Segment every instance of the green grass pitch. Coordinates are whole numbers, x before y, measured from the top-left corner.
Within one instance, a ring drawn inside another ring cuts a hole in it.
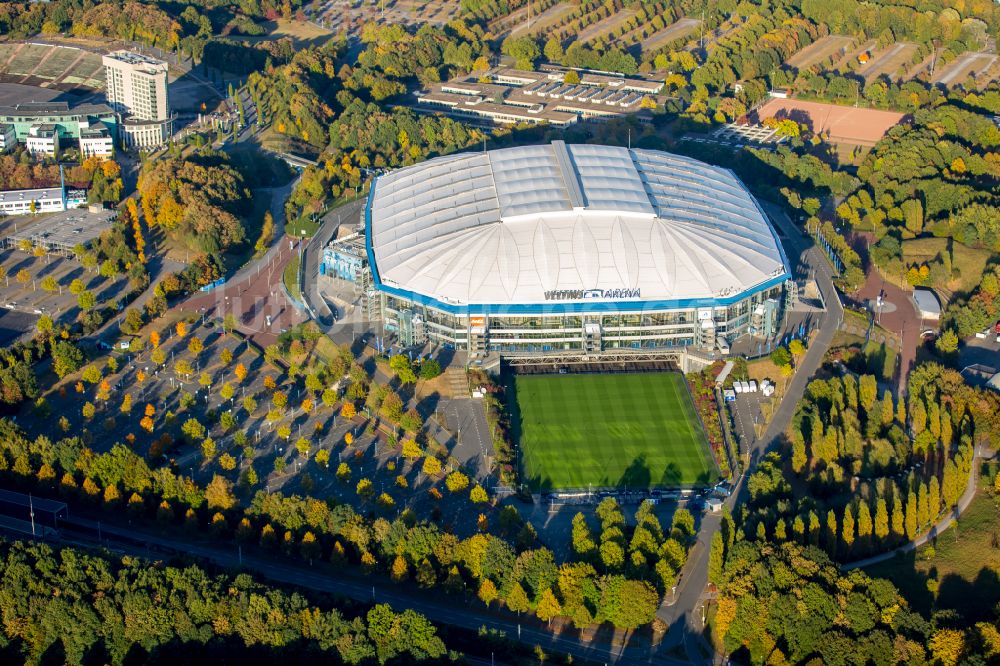
[[[647,488],[707,485],[718,480],[719,474],[682,375],[678,373],[520,375],[513,378],[508,393],[515,441],[519,444],[521,476],[533,490],[575,489],[620,487]]]

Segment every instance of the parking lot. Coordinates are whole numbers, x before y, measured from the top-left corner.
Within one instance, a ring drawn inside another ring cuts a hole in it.
[[[994,374],[1000,370],[1000,342],[997,342],[997,335],[993,333],[981,338],[974,336],[965,339],[959,349],[959,364],[961,368],[975,371],[963,372],[968,382],[974,385],[980,385],[984,383]]]
[[[0,305],[10,310],[39,315],[45,314],[56,320],[73,321],[79,312],[78,295],[71,291],[71,286],[77,278],[82,282],[83,288],[93,293],[98,304],[123,289],[126,278],[120,274],[117,278],[102,277],[96,270],[85,269],[81,263],[75,259],[57,255],[36,256],[16,249],[0,249],[0,264],[5,272],[0,282]]]
[[[756,426],[765,422],[762,410],[762,403],[770,402],[771,398],[767,398],[759,391],[748,393],[737,393],[735,400],[724,402],[731,417],[731,422],[739,441],[739,451],[741,455],[747,452],[757,440]]]

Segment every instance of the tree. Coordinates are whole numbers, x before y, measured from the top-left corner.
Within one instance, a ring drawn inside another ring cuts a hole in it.
[[[15,277],[16,281],[22,285],[26,285],[33,280],[30,272],[26,269],[21,268],[17,273]]]
[[[877,379],[872,375],[862,375],[859,379],[859,403],[866,412],[870,413],[877,399]]]
[[[710,548],[708,567],[708,582],[718,585],[721,581],[724,563],[724,543],[721,532],[717,530],[713,535]]]
[[[515,582],[506,596],[504,600],[505,604],[509,610],[519,613],[529,611],[529,600],[525,591],[519,582]]]
[[[487,493],[478,483],[470,492],[470,501],[478,504],[488,502],[489,498]]]
[[[494,583],[489,579],[484,579],[480,585],[477,595],[484,604],[488,606],[498,597],[498,592]]]
[[[231,471],[236,468],[237,462],[235,458],[227,452],[222,454],[219,458],[219,464],[222,469],[227,471]]]
[[[562,609],[558,601],[550,588],[546,588],[540,596],[535,612],[537,617],[544,622],[549,622],[561,613]]]
[[[943,628],[934,632],[929,643],[930,652],[942,666],[955,666],[965,650],[965,636],[960,630]]]
[[[630,630],[652,622],[659,604],[659,596],[651,585],[644,581],[630,580],[617,576],[611,576],[604,585],[600,606],[611,622],[618,628]]]
[[[374,487],[372,481],[366,478],[361,478],[356,485],[356,491],[358,495],[364,498],[371,498],[374,494]]]
[[[89,310],[95,307],[97,302],[94,294],[91,291],[87,290],[79,294],[77,299],[78,305],[82,310]]]
[[[271,212],[267,210],[264,215],[260,235],[255,244],[255,252],[259,255],[264,253],[270,245],[273,239],[275,230],[273,219]]]
[[[918,527],[918,508],[916,496],[914,492],[910,491],[907,496],[905,508],[905,532],[908,540],[916,539]]]
[[[936,519],[940,512],[941,507],[940,492],[940,485],[936,476],[931,478],[928,484],[928,507],[929,521],[932,522]]]
[[[792,361],[792,357],[789,351],[784,347],[779,346],[771,352],[770,357],[771,361],[778,367],[790,366]]]
[[[424,460],[422,467],[422,472],[428,476],[434,476],[440,473],[442,468],[440,460],[429,454]]]
[[[225,511],[230,509],[236,505],[236,499],[232,492],[232,483],[222,476],[215,474],[205,489],[205,497],[208,508]]]
[[[63,378],[80,368],[83,362],[84,358],[83,352],[72,343],[72,342],[61,340],[54,343],[52,346],[53,370],[59,378]]]
[[[955,331],[949,328],[942,332],[935,343],[935,347],[939,353],[946,356],[956,353],[958,350],[959,339]]]
[[[415,441],[411,439],[404,439],[401,448],[402,455],[406,458],[416,458],[423,455],[423,451]]]
[[[201,450],[206,463],[214,459],[217,453],[217,447],[215,442],[211,437],[205,438],[201,445]]]
[[[238,380],[242,382],[246,379],[248,372],[246,366],[242,363],[238,363],[234,369],[234,373]]]
[[[532,70],[535,62],[540,57],[540,51],[538,45],[532,37],[509,37],[501,44],[501,52],[515,59],[515,67],[519,69]]]
[[[428,380],[433,379],[441,374],[441,367],[439,362],[434,359],[426,359],[420,365],[420,375],[422,379]]]
[[[469,480],[468,476],[457,470],[450,473],[446,478],[446,486],[448,490],[454,493],[460,492],[469,486]]]
[[[863,547],[867,548],[870,544],[873,527],[871,512],[867,502],[862,500],[859,504],[858,508],[857,527],[857,536]]]
[[[401,555],[397,555],[393,562],[391,570],[391,579],[395,582],[402,582],[408,577],[409,567],[405,558]]]
[[[876,510],[874,522],[874,533],[880,545],[884,545],[886,539],[889,533],[889,517],[886,502],[883,498],[879,498],[876,503]]]
[[[402,354],[398,354],[391,357],[389,363],[390,367],[396,374],[402,385],[412,384],[416,383],[417,379],[410,361],[408,357]]]
[[[546,42],[543,50],[546,60],[551,63],[559,63],[563,60],[564,52],[561,43],[556,37],[550,37]]]
[[[356,410],[353,402],[345,401],[341,408],[340,413],[341,417],[347,419],[353,419],[356,415]],[[406,442],[412,442],[412,440],[405,440],[404,443],[404,449]]]

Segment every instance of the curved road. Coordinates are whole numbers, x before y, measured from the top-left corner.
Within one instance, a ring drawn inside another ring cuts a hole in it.
[[[778,438],[787,428],[808,383],[819,367],[843,318],[843,308],[833,283],[833,272],[828,261],[814,242],[795,226],[779,206],[762,201],[762,205],[784,235],[782,239],[788,257],[800,258],[799,272],[814,276],[828,309],[822,316],[818,332],[799,364],[779,407],[775,412],[763,436],[754,443],[746,471],[737,482],[737,487],[725,504],[730,511],[749,497],[745,481],[766,453],[777,444]],[[708,582],[707,577],[709,547],[713,536],[722,524],[718,514],[704,514],[696,543],[692,549],[675,592],[673,605],[663,605],[657,615],[671,627],[663,646],[683,644],[690,661],[697,664],[706,662],[702,652],[712,652],[702,637],[703,632],[704,592]]]

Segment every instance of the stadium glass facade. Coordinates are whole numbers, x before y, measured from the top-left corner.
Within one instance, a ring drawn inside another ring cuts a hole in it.
[[[596,160],[609,159],[605,153],[556,145],[552,147],[550,192],[567,184],[566,202],[511,203],[507,190],[534,186],[504,183],[511,173],[530,167],[533,179],[549,175],[527,156],[504,167],[506,149],[485,154],[495,191],[468,197],[452,182],[446,191],[458,201],[475,199],[476,221],[457,220],[446,202],[442,219],[429,222],[421,207],[435,197],[404,190],[397,203],[391,199],[401,177],[383,187],[382,177],[373,185],[365,210],[369,311],[378,311],[385,331],[396,335],[403,346],[430,342],[477,354],[496,352],[506,355],[565,352],[592,355],[619,350],[665,350],[687,347],[728,351],[728,343],[748,333],[771,338],[777,331],[783,307],[788,263],[767,218],[730,172],[708,174],[740,193],[740,210],[717,226],[713,217],[726,218],[726,205],[709,202],[697,210],[672,181],[652,186],[659,153],[604,148],[621,164],[611,166],[628,172],[630,157],[637,172],[620,176]],[[602,204],[600,184],[632,177],[644,197]],[[668,227],[671,234],[688,224],[698,234],[636,243],[634,250],[620,238]],[[527,242],[500,238],[493,249],[490,233],[518,234],[532,224]],[[557,239],[555,255],[543,255],[547,232]],[[489,218],[490,195],[499,201],[496,219]],[[456,233],[464,234],[456,252],[448,248]],[[411,180],[419,184],[434,177],[419,172]],[[749,225],[747,240],[739,236],[739,224]],[[599,170],[601,179],[593,179],[587,168]],[[551,263],[559,264],[558,271],[545,273]],[[445,166],[452,172],[461,170],[454,164]],[[662,267],[672,257],[676,265]]]

